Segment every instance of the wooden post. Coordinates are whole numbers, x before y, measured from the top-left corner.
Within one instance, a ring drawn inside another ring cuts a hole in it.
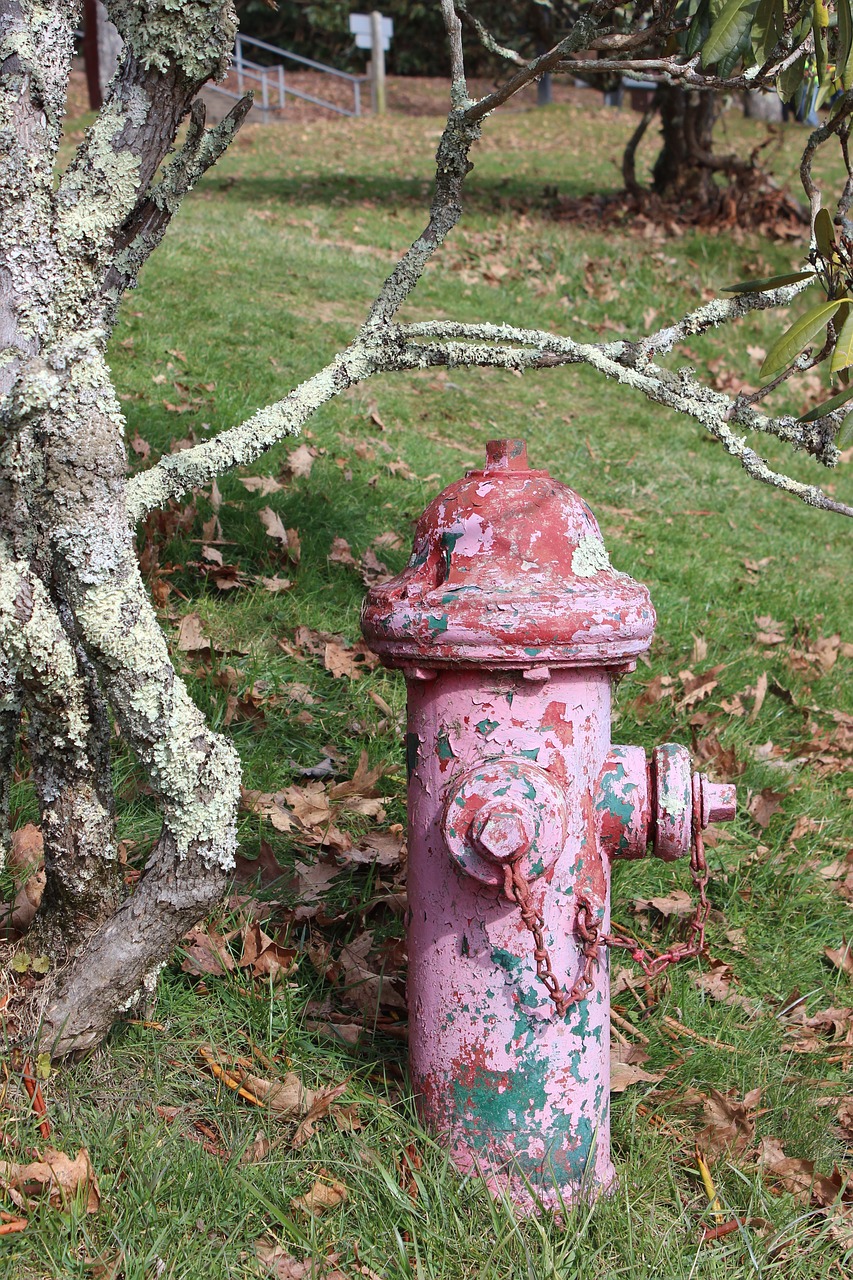
[[[84,0],[84,57],[90,110],[98,111],[102,104],[101,80],[99,66],[98,19],[96,0]]]
[[[370,15],[371,23],[371,32],[372,56],[370,66],[371,82],[374,110],[377,114],[384,115],[386,110],[385,60],[382,30],[382,15],[377,11],[372,11]]]

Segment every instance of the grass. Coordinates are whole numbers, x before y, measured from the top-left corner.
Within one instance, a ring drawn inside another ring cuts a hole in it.
[[[679,1280],[766,1277],[836,1280],[847,1273],[843,1243],[749,1159],[719,1156],[712,1169],[725,1214],[763,1223],[701,1246],[701,1225],[712,1222],[692,1151],[697,1114],[682,1109],[686,1090],[763,1091],[755,1140],[769,1134],[828,1174],[846,1150],[825,1095],[845,1086],[844,1063],[792,1052],[778,1013],[796,988],[810,1012],[853,1004],[850,980],[823,959],[851,930],[850,906],[815,868],[848,851],[850,824],[850,751],[823,769],[804,754],[803,741],[836,728],[828,713],[853,711],[851,659],[840,657],[831,671],[792,666],[791,649],[837,632],[852,641],[849,532],[844,523],[754,484],[697,428],[578,369],[524,376],[457,370],[380,378],[323,408],[310,423],[309,442],[320,451],[309,475],[262,499],[228,476],[220,480],[222,553],[246,575],[291,575],[294,589],[275,596],[252,586],[220,593],[193,568],[211,502],[200,494],[192,527],[158,545],[171,590],[163,626],[196,609],[222,655],[188,679],[214,725],[226,718],[225,667],[233,667],[240,692],[259,682],[283,704],[230,729],[244,760],[246,787],[275,792],[335,747],[350,774],[362,750],[386,766],[387,822],[405,821],[400,737],[369,692],[403,713],[403,678],[381,670],[355,680],[335,679],[318,663],[289,656],[277,643],[301,624],[357,638],[362,585],[354,570],[327,560],[333,537],[347,538],[357,556],[388,530],[404,544],[380,554],[394,571],[404,565],[414,520],[439,488],[479,461],[491,436],[526,436],[533,461],[578,490],[597,514],[615,565],[648,583],[660,619],[649,662],[619,688],[614,739],[650,747],[663,740],[705,743],[712,732],[739,767],[740,811],[728,838],[712,847],[710,951],[731,965],[756,1014],[712,1000],[692,982],[697,970],[676,971],[647,1022],[649,1071],[666,1070],[663,1086],[636,1085],[613,1099],[613,1148],[620,1179],[613,1197],[554,1218],[522,1222],[461,1176],[418,1124],[397,1042],[368,1036],[352,1048],[310,1031],[305,1006],[330,994],[304,955],[290,987],[246,989],[244,976],[192,980],[174,963],[162,974],[153,1025],[125,1024],[88,1060],[56,1069],[45,1087],[57,1145],[88,1148],[101,1184],[101,1213],[36,1211],[25,1233],[0,1239],[0,1277],[97,1277],[91,1260],[123,1253],[125,1279],[203,1280],[256,1275],[255,1240],[276,1238],[320,1280],[330,1250],[344,1274],[420,1280]],[[422,227],[439,119],[369,119],[244,129],[229,154],[190,199],[123,310],[110,355],[130,428],[159,452],[192,430],[200,437],[236,422],[314,371],[348,340],[395,257]],[[551,220],[543,187],[571,194],[615,187],[620,146],[634,122],[629,113],[561,107],[489,121],[470,181],[468,216],[422,282],[406,314],[509,321],[581,334],[636,332],[679,314],[731,280],[783,269],[799,260],[800,246],[696,231],[642,240]],[[247,1038],[316,1086],[349,1080],[345,1101],[358,1103],[362,1129],[343,1133],[326,1120],[303,1147],[195,1068],[198,1044],[245,1053]],[[746,352],[780,331],[780,317],[753,315],[736,332],[697,340],[689,359],[755,381],[757,360]],[[117,746],[121,834],[146,849],[158,826],[132,760]],[[687,885],[686,868],[644,863],[616,869],[615,915],[629,921],[631,900]],[[652,678],[724,664],[709,700],[677,710],[675,698],[637,705]],[[357,932],[373,873],[335,886],[343,919],[325,931],[336,948]],[[315,1221],[291,1207],[322,1170],[347,1186],[348,1200]],[[288,569],[257,517],[267,504],[301,536],[302,562]],[[242,852],[253,857],[263,836],[285,867],[299,850],[256,817],[241,815]],[[833,477],[771,445],[769,458],[852,499],[850,463]],[[747,800],[766,787],[781,794],[781,808],[761,830],[747,812]],[[792,180],[802,133],[792,127],[772,160],[781,180]],[[294,681],[310,687],[312,723],[298,723],[284,695]],[[190,1120],[214,1126],[226,1156],[210,1155],[187,1136]],[[239,1163],[259,1128],[280,1139],[263,1162]],[[40,1145],[33,1119],[20,1107],[7,1129],[26,1146]],[[788,642],[769,648],[754,641],[763,614],[778,620]],[[753,722],[748,692],[766,671],[769,691]],[[739,146],[754,138],[754,126],[729,115],[726,126]],[[282,445],[253,470],[276,476],[291,445]],[[294,923],[289,941],[305,950],[321,931]],[[28,783],[16,793],[22,819],[35,816]],[[666,1015],[704,1038],[667,1032]],[[181,1118],[168,1125],[156,1107],[181,1107]],[[818,824],[791,844],[798,818]],[[390,915],[377,928],[393,937],[401,923]],[[707,642],[707,660],[694,660],[696,636]],[[415,1151],[422,1165],[402,1180]]]

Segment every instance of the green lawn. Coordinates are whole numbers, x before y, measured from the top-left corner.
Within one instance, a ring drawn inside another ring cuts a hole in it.
[[[323,893],[323,911],[298,912],[295,884],[273,886],[270,931],[297,952],[295,973],[277,987],[239,971],[202,980],[181,970],[181,955],[164,971],[149,1025],[124,1025],[88,1060],[56,1069],[44,1087],[56,1145],[71,1154],[86,1146],[100,1182],[101,1211],[37,1209],[26,1231],[0,1239],[0,1275],[13,1279],[113,1276],[105,1263],[123,1253],[125,1280],[255,1276],[255,1242],[264,1237],[305,1266],[279,1264],[279,1276],[455,1280],[700,1280],[758,1276],[837,1280],[850,1273],[853,1217],[819,1215],[755,1160],[764,1137],[829,1176],[853,1139],[853,1119],[838,1120],[853,1061],[853,985],[823,954],[853,934],[849,872],[853,684],[850,526],[754,483],[698,428],[580,368],[524,375],[456,369],[378,378],[319,411],[305,436],[316,452],[309,475],[287,478],[288,442],[252,470],[283,481],[267,496],[247,491],[235,475],[220,480],[219,531],[210,527],[217,495],[198,494],[185,520],[152,520],[146,545],[167,632],[196,610],[216,651],[208,663],[177,654],[212,724],[229,720],[250,789],[277,793],[334,750],[342,779],[352,776],[361,752],[383,767],[384,818],[342,811],[335,823],[354,836],[405,821],[402,677],[382,670],[337,679],[294,636],[299,625],[356,640],[363,585],[356,568],[328,559],[334,538],[345,538],[357,560],[385,533],[376,554],[395,572],[407,557],[413,522],[436,491],[481,459],[487,438],[525,436],[533,463],[578,489],[598,516],[615,565],[648,583],[660,619],[649,662],[619,688],[614,739],[647,747],[669,739],[692,745],[714,776],[738,781],[740,816],[712,848],[710,949],[722,977],[709,991],[689,964],[651,996],[641,983],[617,996],[618,1010],[648,1038],[646,1071],[664,1079],[634,1085],[612,1100],[618,1186],[612,1198],[565,1217],[521,1222],[450,1168],[441,1149],[418,1127],[391,1014],[358,1013],[328,975],[345,944],[372,928],[376,971],[397,975],[402,919],[389,895],[396,872],[373,867],[343,871]],[[228,427],[316,370],[347,342],[395,258],[422,228],[440,119],[367,119],[244,129],[228,155],[191,198],[123,310],[110,356],[130,428],[156,455],[175,440]],[[636,334],[677,317],[728,282],[796,265],[802,247],[742,235],[601,233],[552,220],[544,187],[569,195],[614,187],[631,113],[561,107],[489,120],[470,180],[468,214],[406,308],[407,317],[505,321],[586,336]],[[261,1076],[295,1070],[311,1088],[346,1083],[337,1114],[294,1150],[291,1126],[235,1097],[196,1062],[199,1044],[239,1057],[252,1043]],[[754,314],[736,331],[695,341],[687,360],[716,377],[757,381],[757,356],[784,320]],[[634,900],[689,887],[686,867],[643,862],[617,868],[613,914],[657,943],[672,936],[672,922],[632,910]],[[118,742],[116,763],[130,863],[143,861],[158,823],[135,766]],[[284,868],[331,853],[304,845],[247,810],[241,816],[242,854],[252,859],[264,840]],[[759,1087],[738,1148],[725,1152],[697,1097],[714,1088],[738,1100]],[[850,460],[832,475],[771,445],[770,460],[853,501]],[[696,1136],[709,1158],[723,1217],[746,1224],[712,1243],[700,1242],[713,1217],[695,1159]],[[314,1218],[295,1205],[321,1174],[347,1187],[347,1199]],[[8,1133],[30,1148],[43,1144],[14,1089],[5,1102]],[[295,565],[258,519],[268,506],[300,537],[301,557]],[[223,592],[202,571],[205,540],[246,584]],[[792,126],[772,161],[782,181],[793,181],[802,131]],[[329,1035],[329,1010],[365,1027],[355,1045]],[[690,679],[723,664],[705,700],[690,704]],[[260,1130],[273,1144],[262,1159],[241,1160]],[[748,145],[753,125],[727,117],[735,144]],[[290,577],[292,589],[272,595],[255,578]],[[35,816],[27,781],[17,788],[22,821]],[[242,908],[232,901],[215,928],[238,927]],[[838,1016],[809,1028],[801,1022],[831,1007]]]

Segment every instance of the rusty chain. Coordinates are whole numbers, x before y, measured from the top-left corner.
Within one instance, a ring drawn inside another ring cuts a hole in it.
[[[626,950],[648,978],[654,978],[671,965],[701,955],[705,949],[705,929],[710,908],[707,891],[709,877],[701,825],[701,807],[694,787],[690,865],[691,875],[698,900],[684,940],[658,955],[651,955],[637,939],[626,933],[624,937],[602,933],[591,903],[581,894],[578,900],[576,928],[582,942],[581,951],[584,961],[579,977],[569,991],[564,990],[553,969],[544,937],[544,916],[535,908],[530,885],[521,871],[518,860],[503,865],[504,889],[507,898],[519,906],[523,923],[533,937],[537,978],[545,987],[559,1017],[563,1018],[570,1007],[585,998],[595,985],[592,975],[600,946]]]

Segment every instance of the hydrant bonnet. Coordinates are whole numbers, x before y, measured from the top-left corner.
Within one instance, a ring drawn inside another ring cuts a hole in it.
[[[632,669],[638,654],[648,649],[656,619],[646,587],[612,568],[597,522],[584,501],[545,471],[529,469],[524,441],[500,440],[488,444],[486,465],[446,488],[428,507],[417,524],[410,563],[401,574],[370,591],[363,612],[363,630],[372,647],[388,665],[418,664],[442,667],[476,664],[524,669],[539,666],[605,666]]]

